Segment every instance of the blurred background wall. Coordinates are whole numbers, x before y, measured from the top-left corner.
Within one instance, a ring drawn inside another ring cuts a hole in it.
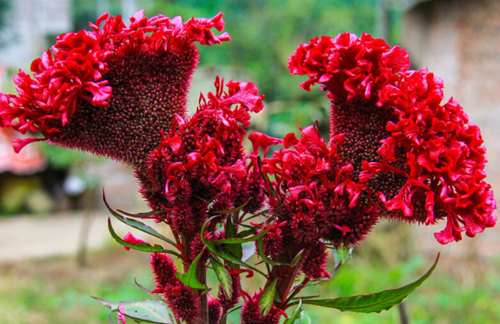
[[[500,188],[500,167],[498,162],[500,157],[500,1],[492,0],[431,0],[416,4],[403,13],[403,33],[400,41],[403,47],[409,50],[413,68],[427,67],[445,81],[445,95],[454,97],[463,107],[472,122],[480,126],[487,149],[487,157],[490,162],[487,166],[488,179],[492,182],[494,188]]]

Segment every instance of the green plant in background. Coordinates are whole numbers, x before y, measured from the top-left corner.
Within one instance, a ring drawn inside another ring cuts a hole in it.
[[[485,152],[479,129],[471,124],[459,104],[452,99],[443,104],[442,81],[427,70],[411,71],[407,51],[364,33],[316,37],[298,47],[286,62],[290,73],[308,77],[299,85],[308,92],[317,83],[330,102],[328,143],[322,136],[318,123],[300,129],[300,138],[292,132],[280,139],[257,131],[248,136],[253,149],[244,154],[243,141],[250,123],[250,113],[258,113],[264,108],[263,97],[254,83],[215,78],[214,91],[200,95],[199,106],[191,116],[186,111],[187,91],[200,55],[195,45],[218,45],[231,40],[220,12],[212,18],[193,18],[186,21],[161,15],[148,18],[139,10],[126,25],[119,16],[101,15],[90,30],[61,35],[52,49],[31,64],[33,76],[20,71],[15,80],[19,95],[0,94],[0,117],[3,125],[23,133],[38,131],[42,137],[18,139],[13,145],[16,151],[33,142],[49,140],[53,144],[112,158],[132,167],[141,186],[140,191],[152,210],[134,215],[105,205],[115,219],[152,237],[149,243],[129,233],[123,237],[115,232],[110,216],[108,227],[112,237],[124,247],[149,253],[155,281],[153,290],[138,285],[151,299],[130,302],[96,299],[115,313],[120,324],[130,319],[153,323],[226,323],[236,310],[242,323],[293,323],[301,321],[304,305],[362,313],[380,312],[398,304],[426,280],[436,267],[437,260],[422,277],[402,287],[364,295],[332,298],[308,293],[309,288],[330,281],[349,258],[351,249],[359,244],[382,218],[429,225],[442,221],[447,224],[434,236],[441,245],[460,240],[463,233],[471,237],[496,224],[495,203],[490,185],[484,181]],[[245,279],[255,275],[260,281],[256,288],[245,285]],[[330,254],[335,258],[333,273],[327,269]],[[169,225],[172,236],[161,232],[160,225]],[[268,158],[269,148],[282,145]]]

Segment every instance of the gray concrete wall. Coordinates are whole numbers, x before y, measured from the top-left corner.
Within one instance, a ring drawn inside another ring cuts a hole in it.
[[[46,35],[55,35],[70,31],[72,26],[71,11],[71,0],[12,0],[10,9],[7,14],[8,20],[7,26],[3,29],[1,37],[5,45],[0,48],[0,64],[14,68],[25,66],[34,59],[39,56],[52,44],[47,44],[46,39]]]
[[[489,179],[499,195],[500,186],[500,0],[434,0],[419,3],[405,13],[402,46],[409,50],[413,68],[418,69],[426,67],[445,81],[445,94],[447,98],[452,96],[461,104],[473,123],[481,127],[483,137],[486,143],[488,163],[487,168]]]

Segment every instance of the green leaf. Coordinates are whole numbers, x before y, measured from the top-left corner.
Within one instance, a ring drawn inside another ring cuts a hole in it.
[[[302,259],[304,255],[304,249],[303,249],[301,250],[297,253],[297,255],[292,259],[294,260],[292,260],[290,265],[295,267]]]
[[[245,237],[230,237],[223,239],[219,239],[211,241],[215,243],[234,244],[239,244],[258,240],[264,236],[271,228],[272,227],[268,227],[260,232],[260,233],[253,236],[244,238]],[[244,235],[251,231],[252,230],[246,230],[248,231],[241,232],[239,236]]]
[[[250,199],[240,206],[233,208],[234,209],[225,210],[211,211],[210,214],[219,215],[231,214],[237,212],[238,212],[242,209],[249,203]]]
[[[230,247],[239,247],[240,250],[239,257],[235,256],[232,251],[231,251],[224,246],[217,245],[213,242],[207,239],[204,235],[206,228],[212,219],[208,219],[202,227],[200,235],[202,241],[209,250],[215,255],[229,262],[235,263],[244,266],[257,272],[266,277],[266,274],[254,267],[246,263],[241,260],[242,256],[241,244],[239,245],[227,245]]]
[[[204,284],[200,283],[196,277],[196,273],[199,261],[204,252],[202,250],[197,256],[190,265],[186,273],[185,274],[177,273],[175,274],[178,279],[184,284],[189,287],[197,289],[202,289],[204,290],[209,288]]]
[[[302,303],[338,309],[342,311],[363,312],[380,312],[389,309],[402,301],[428,278],[435,268],[439,259],[439,253],[431,268],[419,279],[405,286],[399,288],[387,290],[370,294],[346,297],[342,297],[333,299],[320,299],[304,300]]]
[[[266,187],[268,187],[272,196],[277,197],[277,195],[267,174],[264,174],[263,170],[262,172],[262,162],[260,156],[257,157],[257,162],[261,175],[263,178],[266,184]]]
[[[346,264],[352,257],[352,248],[347,248],[343,245],[336,249],[332,249],[332,253],[334,260],[336,264],[341,264],[339,263]]]
[[[151,235],[160,239],[167,242],[175,247],[176,243],[168,238],[159,233],[154,229],[147,225],[141,222],[134,219],[127,218],[119,214],[111,208],[107,202],[103,192],[103,197],[104,203],[108,210],[115,218],[128,225],[136,229]]]
[[[229,262],[235,263],[241,265],[254,271],[259,273],[265,277],[266,277],[266,274],[260,270],[244,262],[239,258],[238,258],[233,255],[226,249],[224,247],[218,246],[213,243],[205,238],[202,238],[202,241],[213,254],[220,257],[225,260]]]
[[[121,305],[124,306],[122,314],[132,319],[142,321],[147,323],[166,324],[174,323],[167,306],[163,301],[155,300],[130,301],[122,302],[117,302],[109,301],[96,297],[92,297],[104,306],[109,307],[113,312],[118,312]]]
[[[287,318],[283,324],[294,324],[295,322],[296,321],[300,319],[303,311],[302,306],[302,301],[303,300],[299,299],[299,303],[297,307],[290,317],[288,319]]]
[[[148,212],[140,213],[129,213],[120,209],[117,209],[116,211],[130,217],[139,218],[151,218],[151,216],[167,213],[169,211],[165,210],[160,210]]]
[[[229,272],[222,264],[217,258],[213,257],[210,260],[217,278],[227,298],[230,299],[232,298],[232,278]]]
[[[164,248],[159,245],[155,244],[154,247],[147,243],[143,243],[133,244],[125,241],[120,237],[117,235],[112,226],[111,220],[112,219],[108,218],[108,228],[111,235],[116,241],[122,245],[131,249],[147,252],[157,252],[172,253],[178,255],[178,253],[174,251],[165,250]]]
[[[261,310],[261,314],[262,316],[266,316],[268,314],[272,307],[274,302],[274,298],[276,293],[276,287],[278,278],[275,278],[265,289],[262,294],[259,305]]]

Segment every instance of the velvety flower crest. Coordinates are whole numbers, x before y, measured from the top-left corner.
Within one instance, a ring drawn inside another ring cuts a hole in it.
[[[378,198],[386,217],[432,224],[441,219],[447,218],[447,224],[444,230],[434,235],[441,244],[461,240],[461,232],[465,231],[468,236],[473,236],[496,223],[496,217],[492,213],[496,206],[491,186],[484,181],[485,150],[479,128],[470,123],[461,106],[453,98],[443,105],[442,81],[426,70],[414,71],[408,70],[409,62],[407,51],[398,47],[390,47],[383,41],[364,34],[359,38],[352,34],[342,34],[333,39],[325,36],[313,39],[307,44],[302,44],[289,59],[289,69],[294,74],[306,74],[310,79],[301,84],[307,91],[314,83],[321,83],[332,102],[330,127],[332,136],[344,135],[344,143],[338,147],[338,154],[353,165],[353,181],[364,183]]]
[[[130,18],[130,25],[125,25],[119,15],[115,17],[105,14],[98,18],[95,24],[90,23],[91,31],[70,32],[58,36],[55,45],[31,64],[32,76],[21,71],[14,78],[18,95],[0,94],[0,119],[4,127],[10,127],[23,133],[39,131],[44,138],[17,141],[14,146],[17,151],[30,142],[46,139],[61,146],[80,149],[121,160],[137,167],[150,151],[158,145],[161,139],[161,130],[169,131],[174,114],[184,115],[187,94],[191,76],[197,65],[199,55],[194,42],[204,45],[218,44],[231,39],[226,32],[216,37],[211,31],[212,27],[220,31],[225,27],[221,12],[211,19],[193,18],[183,23],[180,17],[170,18],[160,15],[150,18],[144,17],[144,11],[139,11]]]
[[[261,111],[263,95],[258,95],[258,88],[252,83],[230,81],[224,86],[223,80],[216,78],[216,92],[207,94],[208,101],[203,94],[200,99],[200,105],[194,115],[184,118],[177,114],[175,124],[170,133],[164,137],[159,146],[149,154],[147,173],[137,173],[142,185],[141,191],[153,209],[166,208],[169,212],[168,220],[175,230],[181,233],[195,233],[201,229],[210,207],[227,209],[234,208],[234,201],[239,201],[237,195],[242,183],[246,183],[247,168],[242,141],[246,131],[244,127],[249,125],[250,112]]]
[[[309,43],[300,45],[288,61],[289,70],[293,74],[307,75],[309,79],[300,84],[304,89],[310,91],[311,86],[317,83],[324,85],[324,90],[328,90],[328,97],[336,102],[340,102],[357,97],[363,97],[368,99],[382,87],[393,79],[396,73],[408,70],[410,62],[407,51],[396,46],[392,48],[382,39],[375,39],[370,35],[363,33],[359,39],[355,34],[343,33],[333,39],[328,36],[312,38]]]

